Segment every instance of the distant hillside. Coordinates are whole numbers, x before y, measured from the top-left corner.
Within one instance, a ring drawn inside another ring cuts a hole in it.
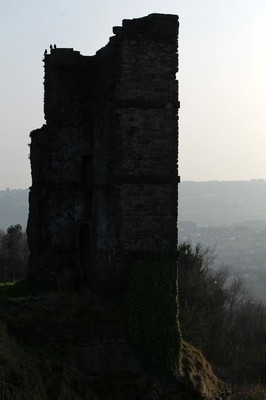
[[[27,221],[28,213],[28,189],[23,190],[22,188],[18,190],[10,190],[0,191],[0,229],[6,229],[8,226],[16,224],[21,224],[25,230]]]
[[[262,180],[253,180],[249,181],[220,181],[198,182],[181,182],[179,186],[179,221],[191,221],[195,223],[199,226],[216,226],[227,225],[249,221],[266,221],[266,181]],[[5,229],[12,224],[20,223],[25,229],[28,215],[28,189],[20,189],[18,190],[10,190],[0,191],[0,229]]]
[[[240,223],[246,221],[266,220],[266,181],[262,180],[253,180],[249,181],[220,181],[198,182],[181,182],[179,186],[179,221],[191,221],[195,223],[199,226],[215,226],[228,225],[234,223]]]

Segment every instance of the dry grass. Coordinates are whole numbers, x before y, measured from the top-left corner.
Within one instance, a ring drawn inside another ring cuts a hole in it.
[[[233,400],[266,400],[266,387],[260,384],[258,384],[253,386],[242,390],[234,396],[233,395]]]
[[[184,341],[182,342],[181,363],[181,374],[182,378],[187,386],[191,388],[191,391],[197,393],[204,399],[214,399],[225,398],[227,391],[226,385],[219,379],[216,376],[213,371],[211,365],[207,361],[201,352],[188,343]]]

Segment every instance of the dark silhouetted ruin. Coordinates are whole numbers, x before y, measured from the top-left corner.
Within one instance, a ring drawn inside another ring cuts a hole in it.
[[[177,51],[178,17],[173,15],[152,14],[144,18],[123,21],[123,26],[112,28],[115,36],[111,37],[109,43],[93,56],[85,56],[70,48],[51,48],[51,53],[44,56],[45,80],[44,108],[46,124],[31,133],[31,151],[32,185],[29,198],[30,210],[27,230],[30,252],[30,275],[42,284],[59,286],[70,279],[77,284],[85,283],[91,289],[121,287],[130,265],[145,254],[163,248],[175,255],[177,243],[177,207],[178,87],[176,77],[178,61]]]

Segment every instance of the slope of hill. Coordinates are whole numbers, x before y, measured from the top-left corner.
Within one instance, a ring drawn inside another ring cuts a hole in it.
[[[26,282],[21,281],[14,284],[0,285],[0,370],[1,374],[0,385],[1,398],[8,400],[26,400],[30,399],[41,400],[141,400],[180,399],[210,400],[216,398],[225,398],[226,386],[214,374],[211,366],[200,352],[187,343],[182,345],[182,364],[178,378],[166,379],[146,369],[142,359],[129,338],[121,299],[113,301],[108,298],[99,297],[86,293],[75,293],[68,290],[63,293],[40,293]]]

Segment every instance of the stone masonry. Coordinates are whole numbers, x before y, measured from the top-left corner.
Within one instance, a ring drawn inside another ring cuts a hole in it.
[[[152,14],[142,18],[123,21],[123,27],[113,27],[114,35],[106,46],[92,56],[84,56],[71,48],[51,48],[51,53],[44,56],[45,81],[44,109],[46,124],[31,133],[31,152],[32,184],[29,197],[30,208],[27,231],[30,252],[29,267],[32,278],[44,285],[60,287],[66,285],[86,286],[90,290],[115,290],[123,286],[130,267],[140,258],[164,248],[171,254],[176,254],[177,238],[177,200],[178,106],[178,87],[176,76],[178,61],[177,51],[178,17],[174,15]]]

